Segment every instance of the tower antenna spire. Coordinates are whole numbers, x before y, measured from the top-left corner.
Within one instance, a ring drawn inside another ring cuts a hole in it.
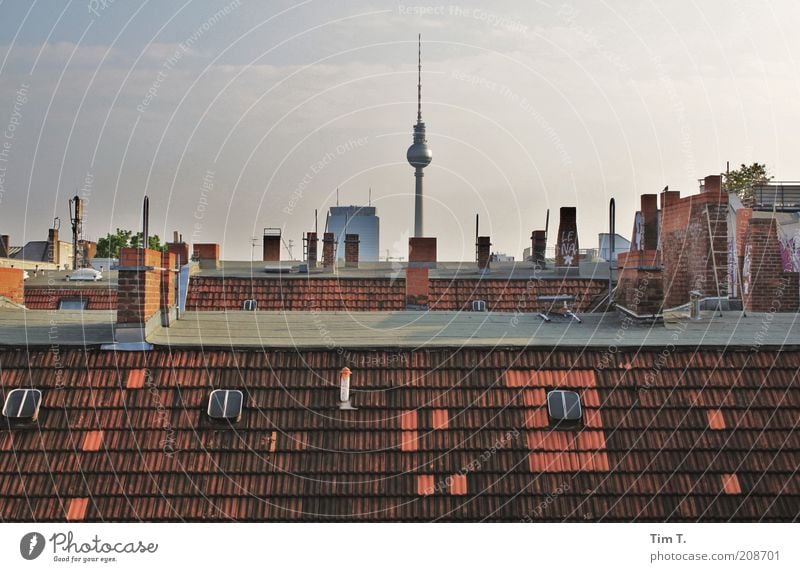
[[[418,122],[422,122],[421,105],[421,32],[418,36]]]

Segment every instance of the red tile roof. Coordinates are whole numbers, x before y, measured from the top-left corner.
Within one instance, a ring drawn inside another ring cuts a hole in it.
[[[25,306],[29,309],[44,310],[57,310],[61,300],[72,300],[79,299],[87,301],[87,310],[117,310],[117,289],[114,285],[112,288],[36,288],[26,287],[24,291]]]
[[[35,386],[44,392],[37,425],[0,428],[0,518],[4,521],[161,521],[474,520],[723,521],[793,521],[800,518],[800,432],[796,431],[800,416],[800,354],[774,351],[624,352],[478,349],[397,351],[230,351],[157,350],[141,353],[118,353],[93,350],[4,350],[0,350],[0,398],[14,387]],[[580,393],[585,410],[583,428],[558,430],[548,427],[546,390],[565,386]],[[246,392],[242,421],[231,427],[210,422],[205,415],[210,388],[235,388]],[[338,372],[349,365],[355,411],[338,410]],[[725,428],[709,429],[709,409],[723,411]],[[442,410],[447,412],[447,427],[441,425]]]
[[[256,299],[258,310],[373,311],[405,310],[405,279],[371,278],[356,279],[350,278],[229,278],[194,276],[190,281],[186,309],[203,311],[241,310],[243,302],[248,299]],[[471,310],[473,300],[486,300],[488,310],[507,312],[539,312],[550,304],[541,301],[537,297],[564,294],[576,296],[573,310],[584,312],[594,307],[607,292],[608,284],[606,280],[580,278],[576,279],[510,280],[485,278],[479,279],[430,279],[429,306],[432,311],[448,311]]]

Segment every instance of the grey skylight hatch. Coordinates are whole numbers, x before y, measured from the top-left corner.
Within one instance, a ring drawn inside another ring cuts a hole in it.
[[[86,309],[87,304],[87,300],[81,299],[61,299],[59,303],[59,310],[82,310]]]
[[[38,417],[42,396],[41,391],[37,389],[13,389],[7,394],[3,410],[3,416],[9,419],[24,421],[35,421]]]
[[[582,406],[580,396],[577,392],[565,390],[552,390],[547,395],[547,400],[548,412],[551,422],[556,423],[566,422],[569,423],[576,423],[580,421],[582,417]]]
[[[221,390],[213,390],[210,395],[207,413],[210,418],[215,420],[222,421],[237,422],[241,419],[243,403],[243,393],[238,390]]]
[[[246,311],[255,311],[257,308],[257,301],[254,299],[248,299],[243,302],[243,310]]]

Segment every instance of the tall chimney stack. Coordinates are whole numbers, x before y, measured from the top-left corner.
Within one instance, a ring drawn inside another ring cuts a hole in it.
[[[579,266],[580,259],[575,207],[562,207],[560,210],[560,217],[557,242],[556,247],[556,268],[567,274],[577,274]]]
[[[309,270],[316,268],[318,257],[318,244],[317,231],[313,232],[307,232],[305,237],[307,257],[306,255],[306,263]]]
[[[350,268],[358,268],[359,264],[359,244],[360,242],[358,234],[345,234],[345,267]]]
[[[323,267],[327,269],[331,268],[335,268],[335,235],[331,232],[325,232],[323,236]]]
[[[478,237],[476,246],[477,252],[477,262],[479,270],[488,270],[490,266],[491,246],[490,237],[486,236]]]

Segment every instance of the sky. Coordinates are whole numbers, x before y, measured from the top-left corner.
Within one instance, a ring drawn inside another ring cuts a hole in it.
[[[70,197],[79,194],[86,202],[85,238],[95,239],[118,227],[139,229],[142,196],[150,196],[151,232],[167,238],[177,229],[188,242],[219,242],[225,259],[248,260],[261,251],[251,245],[266,227],[280,227],[298,259],[302,254],[302,232],[313,230],[315,209],[322,229],[328,207],[339,204],[365,204],[370,194],[381,218],[381,250],[393,256],[407,256],[407,239],[413,228],[414,173],[405,158],[416,116],[416,34],[423,34],[423,112],[434,162],[425,170],[425,235],[438,237],[439,260],[472,260],[476,214],[480,215],[480,234],[491,236],[494,250],[520,258],[533,230],[543,228],[548,208],[553,231],[559,207],[576,206],[581,248],[597,247],[597,235],[608,228],[608,199],[616,198],[617,232],[629,238],[640,193],[657,193],[667,185],[685,196],[697,192],[698,179],[744,163],[763,162],[778,180],[799,180],[800,92],[800,7],[789,1],[522,1],[407,4],[387,1],[123,0],[37,1],[0,0],[0,231],[15,245],[43,239],[56,216],[67,234]]]

